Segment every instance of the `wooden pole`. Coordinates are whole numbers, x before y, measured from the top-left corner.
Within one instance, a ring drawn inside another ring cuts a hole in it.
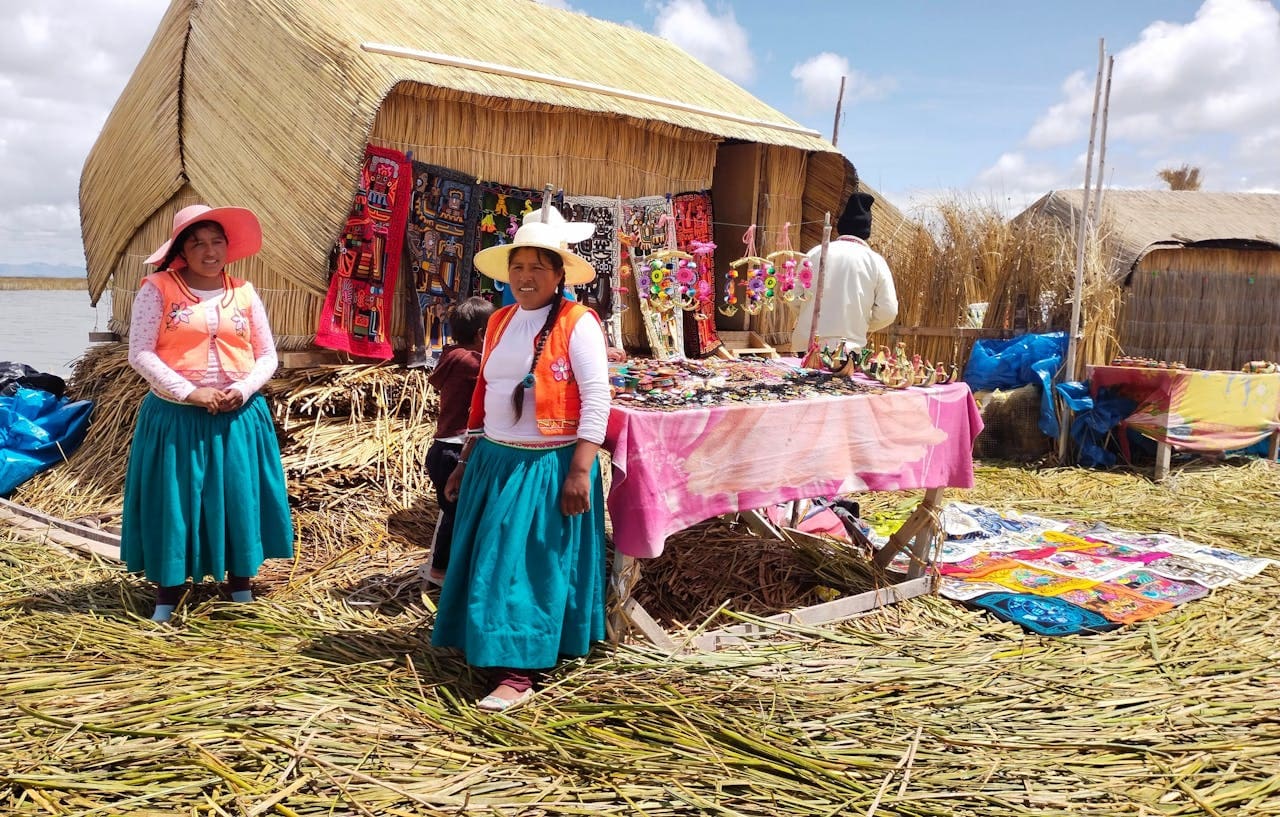
[[[814,352],[817,343],[819,320],[821,312],[826,273],[826,264],[831,234],[831,213],[827,212],[824,219],[824,223],[817,275],[816,290],[813,313],[806,352],[805,366],[809,368],[818,368],[811,365],[809,359],[810,353]]]
[[[1107,142],[1107,130],[1109,115],[1109,102],[1114,62],[1114,56],[1109,56],[1107,61],[1105,87],[1103,98],[1101,120],[1101,129],[1099,149],[1098,176],[1095,186],[1093,201],[1092,222],[1095,226],[1100,223],[1105,169],[1105,158]]]
[[[1099,39],[1099,57],[1086,161],[1086,169],[1082,198],[1073,290],[1071,318],[1069,328],[1067,353],[1063,368],[1063,381],[1069,381],[1075,378],[1077,344],[1081,315],[1081,306],[1085,249],[1089,226],[1091,182],[1095,142],[1105,59],[1105,40]],[[1060,430],[1058,444],[1058,457],[1060,462],[1065,462],[1069,437],[1070,416],[1068,411],[1064,410],[1060,414]]]
[[[837,143],[843,98],[847,77],[841,76],[840,87],[835,112],[832,140],[831,141],[834,147]]]

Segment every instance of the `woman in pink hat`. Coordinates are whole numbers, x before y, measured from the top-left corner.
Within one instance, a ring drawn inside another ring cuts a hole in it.
[[[266,558],[292,558],[293,531],[280,455],[270,412],[259,391],[278,367],[274,341],[263,305],[250,283],[226,274],[225,265],[257,253],[261,246],[261,227],[248,208],[191,205],[176,213],[170,238],[146,261],[160,270],[144,278],[133,304],[129,338],[129,362],[152,386],[139,411],[127,466],[120,555],[131,572],[141,572],[158,586],[154,621],[167,622],[183,594],[188,579],[227,578],[233,601],[252,601],[250,581]]]

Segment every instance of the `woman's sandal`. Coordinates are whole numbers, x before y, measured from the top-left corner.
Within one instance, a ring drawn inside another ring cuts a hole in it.
[[[505,712],[526,702],[533,696],[534,690],[530,688],[520,693],[513,699],[504,698],[493,694],[488,695],[476,703],[477,709],[482,711],[494,713]]]
[[[418,574],[421,579],[431,585],[442,588],[445,577],[445,572],[425,564],[419,567]]]

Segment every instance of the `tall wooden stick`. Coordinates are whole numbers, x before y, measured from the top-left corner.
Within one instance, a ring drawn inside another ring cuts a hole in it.
[[[842,75],[835,113],[833,128],[833,133],[831,142],[834,147],[837,143],[838,133],[839,129],[843,96],[847,77]]]
[[[1090,221],[1090,199],[1094,152],[1105,59],[1105,40],[1099,39],[1099,56],[1088,147],[1086,159],[1086,171],[1083,189],[1073,290],[1071,318],[1069,328],[1067,353],[1063,368],[1063,381],[1069,381],[1075,378],[1077,344],[1081,315],[1081,306],[1085,249]],[[1060,431],[1058,443],[1058,456],[1060,461],[1065,461],[1069,438],[1070,412],[1063,410],[1060,417]]]
[[[821,248],[819,258],[813,316],[811,322],[808,344],[806,355],[815,349],[817,343],[819,320],[821,312],[826,273],[826,264],[831,234],[831,212],[825,214]]]
[[[1098,176],[1095,186],[1093,201],[1092,223],[1096,225],[1100,223],[1105,169],[1105,159],[1107,143],[1107,128],[1109,116],[1109,102],[1114,62],[1114,56],[1109,56],[1106,69],[1105,89],[1103,95],[1101,122],[1101,131],[1099,149]]]

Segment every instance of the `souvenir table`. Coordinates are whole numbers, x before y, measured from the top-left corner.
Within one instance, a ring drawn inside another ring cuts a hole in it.
[[[719,400],[709,405],[654,405],[614,398],[605,444],[612,457],[613,479],[607,501],[618,559],[614,573],[636,575],[635,559],[661,555],[668,535],[722,514],[751,511],[786,501],[862,491],[927,490],[920,507],[875,559],[884,568],[895,554],[909,547],[914,557],[905,583],[775,617],[784,621],[825,622],[931,590],[928,566],[938,534],[937,517],[944,488],[973,486],[972,444],[983,425],[968,386],[962,383],[892,390],[867,379],[825,376],[827,383],[772,384],[772,390],[790,394],[754,396],[748,391],[738,400]],[[651,639],[669,644],[669,639],[623,591],[623,612]],[[731,639],[711,636],[697,642],[710,648]],[[751,515],[756,524],[768,524],[758,515]]]
[[[1172,447],[1201,452],[1220,452],[1248,447],[1271,436],[1270,458],[1276,458],[1276,444],[1280,436],[1280,374],[1268,374],[1158,367],[1109,365],[1093,367],[1090,374],[1091,390],[1094,394],[1103,387],[1138,402],[1136,410],[1121,423],[1121,429],[1133,429],[1157,443],[1155,479],[1160,480],[1167,475]],[[1127,438],[1121,434],[1122,455],[1129,459]]]

